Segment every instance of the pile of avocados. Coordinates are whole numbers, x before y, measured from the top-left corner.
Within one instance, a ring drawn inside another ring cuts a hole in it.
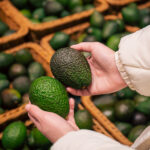
[[[138,94],[134,91],[132,91],[128,88],[126,88],[113,94],[107,95],[103,95],[93,96],[92,99],[93,103],[97,106],[109,120],[113,122],[116,126],[130,141],[134,142],[135,140],[150,123],[150,109],[149,111],[150,105],[150,97],[146,97]]]
[[[69,3],[68,0],[30,0],[20,0],[22,1],[16,0],[11,0],[11,1],[20,11],[20,12],[32,22],[36,24],[42,22],[49,22],[57,19],[60,18],[71,15],[72,14],[77,13],[94,8],[94,0],[69,0]]]
[[[26,48],[25,49],[21,49],[14,54],[15,53],[11,54],[1,52],[0,55],[0,114],[4,113],[5,111],[10,110],[17,107],[23,103],[27,103],[29,101],[29,97],[28,93],[29,93],[30,84],[37,78],[41,76],[45,75],[45,71],[42,65],[38,62],[34,61],[34,60],[31,53],[30,54],[30,49]]]
[[[16,33],[14,32],[16,31],[9,29],[8,25],[4,23],[4,22],[0,20],[0,38],[6,36],[10,35],[14,33]]]
[[[86,29],[79,37],[78,35],[77,39],[71,39],[73,38],[69,35],[63,32],[56,32],[53,36],[49,42],[50,46],[56,51],[61,48],[68,47],[75,44],[82,42],[97,42],[95,41],[101,42],[105,44],[112,49],[116,51],[118,50],[118,47],[121,37],[131,33],[125,31],[125,25],[123,20],[122,19],[110,20],[105,20],[103,15],[100,13],[96,11],[94,11],[94,12],[91,16],[89,21],[90,23],[90,27]]]
[[[49,150],[50,146],[52,145],[50,141],[36,128],[33,126],[27,128],[24,123],[25,122],[19,121],[15,121],[6,126],[3,132],[2,138],[1,140],[1,144],[2,148],[0,148],[0,150],[6,149],[14,150],[18,149],[16,150]],[[13,137],[12,135],[13,132]]]

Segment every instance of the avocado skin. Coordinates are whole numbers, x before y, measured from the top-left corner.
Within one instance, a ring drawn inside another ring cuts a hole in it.
[[[67,47],[68,48],[63,48],[58,50],[52,57],[51,60],[50,65],[52,72],[56,79],[57,79],[65,85],[68,86],[72,87],[76,89],[81,89],[86,87],[90,85],[91,83],[92,78],[91,77],[91,73],[89,65],[85,57],[78,51],[74,49]]]

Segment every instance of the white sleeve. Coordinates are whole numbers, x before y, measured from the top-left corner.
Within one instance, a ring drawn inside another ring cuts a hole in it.
[[[92,131],[88,130],[81,130],[77,131],[74,131],[69,133],[63,137],[58,140],[52,147],[51,150],[133,150],[133,149],[127,146],[125,146],[110,138],[104,135],[97,132]]]
[[[130,88],[137,91],[139,93],[146,96],[150,96],[150,26],[148,26],[134,33],[129,35],[122,38],[120,43],[119,46],[119,50],[115,55],[116,62],[118,69],[121,74],[122,77]]]

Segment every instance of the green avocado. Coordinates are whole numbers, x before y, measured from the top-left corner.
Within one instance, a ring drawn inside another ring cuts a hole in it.
[[[0,80],[0,91],[1,93],[4,89],[9,88],[9,84],[10,84],[8,80],[4,79],[2,80]]]
[[[28,0],[32,6],[36,8],[40,8],[43,7],[44,4],[46,0]]]
[[[42,20],[45,16],[45,12],[43,8],[38,8],[34,10],[32,14],[32,18],[39,20]]]
[[[2,144],[5,149],[17,149],[21,147],[21,145],[22,147],[24,143],[27,135],[27,130],[24,124],[20,121],[16,121],[14,122],[9,124],[4,130],[2,138]]]
[[[33,61],[33,59],[32,55],[29,50],[30,49],[25,48],[23,49],[22,49],[16,52],[15,57],[16,62],[24,65],[27,65]]]
[[[6,89],[4,90],[3,90],[1,94],[2,102],[2,106],[7,109],[9,109],[16,108],[21,102],[21,96],[19,92],[17,90],[13,89]]]
[[[82,6],[82,0],[70,0],[68,3],[68,8],[71,10],[78,6]]]
[[[105,40],[109,38],[111,36],[119,31],[118,24],[117,22],[113,20],[108,20],[110,21],[106,21],[103,27],[102,32],[102,36],[104,40],[105,38]]]
[[[9,30],[9,28],[5,23],[0,20],[0,36],[4,36],[3,35],[7,30]]]
[[[141,125],[137,125],[139,126],[135,126],[130,132],[128,136],[129,140],[132,142],[133,142],[139,137],[146,127],[147,126]]]
[[[47,76],[43,76],[33,81],[30,87],[29,93],[29,97],[32,104],[34,104],[38,106],[42,109],[46,111],[57,113],[59,115],[65,118],[68,115],[69,111],[69,102],[67,93],[65,87],[57,80],[53,78]]]
[[[78,110],[75,114],[75,121],[77,125],[80,129],[92,129],[93,122],[92,121],[92,117],[90,113],[86,110]]]
[[[16,78],[12,83],[14,89],[18,90],[21,94],[27,93],[29,91],[30,85],[30,81],[28,77],[24,76],[19,76],[21,77]]]
[[[21,64],[17,63],[15,64],[14,64],[9,68],[8,73],[10,78],[13,79],[19,76],[25,75],[27,72],[26,68]]]
[[[19,11],[24,15],[24,16],[28,18],[32,18],[32,15],[30,10],[26,9],[23,9]]]
[[[90,18],[90,25],[93,27],[102,28],[103,25],[105,21],[104,22],[104,17],[100,12],[96,11],[94,11]]]
[[[142,125],[146,124],[147,120],[147,116],[140,112],[135,112],[133,115],[131,121],[132,119],[132,124],[135,125],[141,125],[144,124]]]
[[[117,118],[121,121],[129,121],[131,118],[135,108],[134,105],[133,101],[131,100],[129,100],[125,99],[127,100],[122,100],[117,102],[115,105],[115,114],[116,118]]]
[[[29,0],[20,0],[22,1],[18,0],[11,0],[11,1],[16,7],[20,9],[24,8],[27,4],[27,1]]]
[[[124,7],[121,12],[123,17],[123,20],[126,21],[124,22],[129,24],[132,25],[137,25],[137,23],[138,23],[140,19],[138,18],[140,18],[140,14],[138,8],[136,7]]]
[[[28,73],[30,81],[33,81],[38,78],[45,75],[45,71],[43,67],[40,63],[36,62],[34,62],[30,64],[28,68]]]
[[[56,16],[48,16],[44,18],[43,18],[42,22],[48,22],[53,21],[58,19],[58,17]]]
[[[91,77],[91,72],[90,67],[85,57],[78,51],[74,49],[67,47],[66,48],[58,49],[60,50],[56,51],[54,55],[52,56],[50,64],[51,70],[56,79],[57,79],[65,85],[68,86],[78,89],[81,89],[86,87],[90,85],[91,83],[92,78]]]
[[[0,53],[0,69],[3,69],[10,66],[14,61],[14,56],[12,54]]]
[[[53,49],[56,50],[67,46],[69,42],[70,38],[69,40],[69,35],[63,32],[56,32],[50,41],[51,42],[49,42]]]
[[[126,136],[128,136],[128,135],[132,128],[132,125],[130,123],[124,122],[115,122],[116,127]]]
[[[51,1],[46,1],[45,6],[44,4],[44,8],[46,15],[55,15],[53,16],[57,15],[56,16],[60,14],[64,9],[62,5],[60,5],[62,4],[56,1],[50,0]]]

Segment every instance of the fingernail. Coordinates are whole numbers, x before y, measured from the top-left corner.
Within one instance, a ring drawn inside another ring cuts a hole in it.
[[[28,104],[25,106],[26,111],[29,111],[31,106],[32,105]]]

